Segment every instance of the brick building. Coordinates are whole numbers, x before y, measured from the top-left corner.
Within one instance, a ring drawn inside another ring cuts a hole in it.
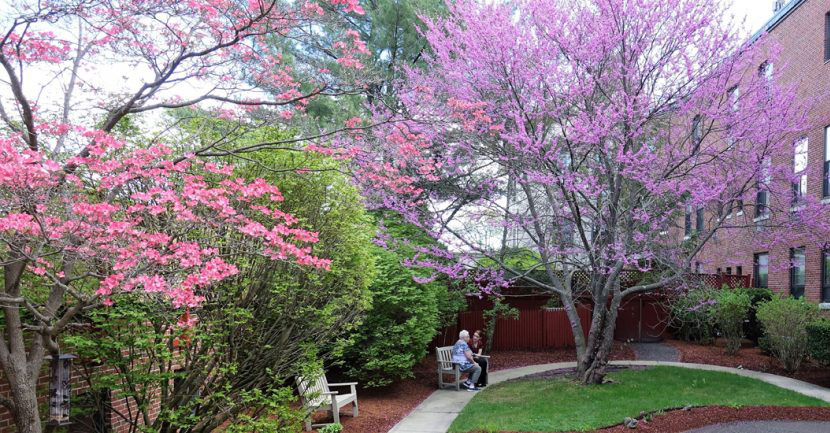
[[[830,92],[830,0],[777,0],[768,3],[772,17],[753,37],[765,32],[780,45],[781,51],[777,61],[786,66],[776,71],[775,78],[783,83],[796,85],[800,98],[818,98],[809,115],[810,130],[802,137],[793,137],[794,150],[791,163],[796,175],[801,174],[792,189],[798,193],[810,195],[828,205],[827,217],[830,217],[830,185],[827,178],[830,167],[830,98],[826,97]],[[723,230],[695,259],[693,270],[697,272],[752,275],[753,286],[770,288],[776,291],[804,297],[811,301],[824,303],[823,307],[830,307],[830,240],[805,239],[803,244],[797,243],[766,250],[756,246],[751,228],[734,228]],[[743,210],[732,211],[726,218],[744,219],[747,226],[758,225],[765,217],[757,205],[759,200],[770,200],[760,194],[743,203]],[[685,230],[705,230],[709,211],[686,209]],[[759,74],[771,72],[775,64],[759,63]]]

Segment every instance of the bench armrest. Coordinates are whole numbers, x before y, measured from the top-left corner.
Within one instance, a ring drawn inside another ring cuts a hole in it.
[[[318,394],[323,395],[337,395],[340,393],[336,391],[330,391],[328,392],[321,392]]]
[[[358,382],[348,382],[344,383],[328,383],[329,386],[353,386],[358,385]]]
[[[488,359],[492,356],[484,355],[474,355],[474,357],[480,358],[484,358]]]

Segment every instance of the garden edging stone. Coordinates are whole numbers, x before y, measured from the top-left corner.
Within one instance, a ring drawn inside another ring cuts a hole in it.
[[[388,433],[446,433],[453,421],[476,393],[471,392],[448,390],[437,390],[394,426]],[[830,389],[791,378],[749,370],[705,364],[640,360],[638,361],[611,361],[609,365],[626,366],[669,366],[694,369],[725,372],[752,378],[828,402],[830,402]],[[490,373],[489,382],[493,384],[529,375],[553,370],[575,368],[576,362],[563,362],[537,365],[497,371]]]

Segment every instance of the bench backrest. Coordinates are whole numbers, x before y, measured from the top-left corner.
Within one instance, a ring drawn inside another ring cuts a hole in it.
[[[325,374],[321,372],[313,378],[308,378],[301,376],[297,376],[297,385],[299,393],[304,399],[308,405],[313,407],[318,406],[322,403],[328,401],[328,397],[325,393],[330,392],[329,386]]]
[[[445,346],[436,348],[436,355],[439,368],[446,370],[452,370],[454,367],[452,360],[452,346]]]

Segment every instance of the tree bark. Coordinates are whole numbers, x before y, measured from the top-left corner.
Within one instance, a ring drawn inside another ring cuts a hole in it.
[[[4,371],[10,386],[12,400],[15,406],[13,413],[18,433],[42,433],[42,426],[39,414],[36,389],[37,377],[29,377],[25,353],[17,352],[9,355],[7,366],[4,364]]]
[[[595,304],[594,309],[594,316],[589,333],[589,342],[583,355],[578,357],[577,376],[582,384],[601,384],[606,374],[608,361],[613,345],[613,339],[619,307],[623,296],[619,290],[615,289],[609,306],[606,302]],[[607,296],[600,298],[607,300]]]

